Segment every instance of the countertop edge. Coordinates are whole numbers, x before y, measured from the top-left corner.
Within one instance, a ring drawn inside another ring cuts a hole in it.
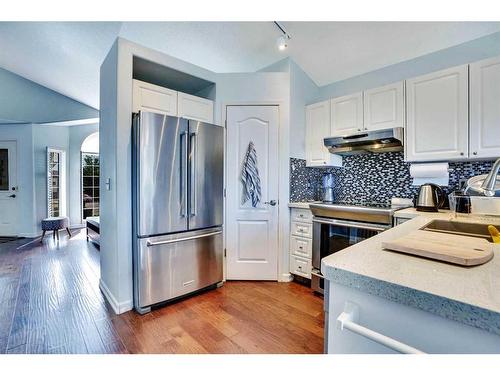
[[[296,208],[305,209],[309,209],[309,204],[316,203],[318,202],[316,202],[310,201],[312,202],[289,202],[288,205],[289,208]]]
[[[422,310],[444,318],[500,335],[500,313],[462,302],[415,289],[351,272],[331,266],[327,266],[325,270],[322,266],[322,271],[326,278],[331,282],[336,283],[375,295],[386,299],[390,301],[402,304]]]

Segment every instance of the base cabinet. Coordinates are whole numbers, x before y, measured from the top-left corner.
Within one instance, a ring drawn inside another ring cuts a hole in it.
[[[356,305],[358,310],[357,323],[364,327],[429,354],[494,353],[500,353],[500,336],[493,333],[432,314],[428,312],[391,301],[365,292],[328,281],[328,305],[326,309],[327,321],[326,344],[326,352],[330,354],[397,354],[398,352],[360,334],[346,329],[341,329],[337,319],[346,309],[346,305]]]
[[[290,273],[309,279],[311,278],[312,262],[312,214],[309,209],[293,208],[291,210],[290,237]]]

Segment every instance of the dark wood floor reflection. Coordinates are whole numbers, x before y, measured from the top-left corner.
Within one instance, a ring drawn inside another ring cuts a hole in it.
[[[24,240],[0,244],[0,353],[321,353],[323,346],[323,326],[322,299],[312,294],[311,290],[295,283],[255,282],[228,282],[222,287],[156,310],[144,316],[131,312],[116,316],[106,303],[99,289],[99,253],[92,244],[87,244],[83,231],[72,238],[63,235],[58,243],[51,238],[41,244]]]

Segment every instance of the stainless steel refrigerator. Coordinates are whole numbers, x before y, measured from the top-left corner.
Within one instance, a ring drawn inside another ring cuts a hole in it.
[[[141,112],[133,115],[133,215],[134,247],[134,304],[137,312],[148,313],[152,306],[220,283],[223,278],[223,240],[222,233],[223,211],[223,155],[224,149],[223,128],[216,125],[148,112]]]

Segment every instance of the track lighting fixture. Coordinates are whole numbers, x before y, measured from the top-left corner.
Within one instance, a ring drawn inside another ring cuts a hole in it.
[[[279,50],[282,51],[286,50],[288,47],[288,42],[291,38],[291,37],[282,26],[278,22],[274,21],[274,23],[278,28],[282,34],[278,38],[276,43]]]

